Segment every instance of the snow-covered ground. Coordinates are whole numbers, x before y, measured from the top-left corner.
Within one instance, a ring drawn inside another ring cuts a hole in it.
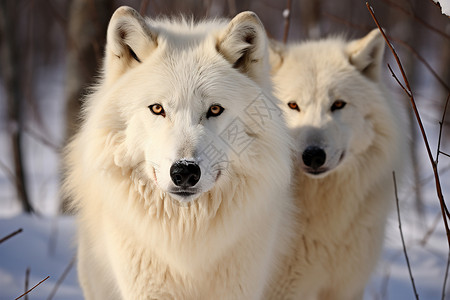
[[[30,293],[29,299],[47,299],[52,292],[56,283],[70,264],[75,254],[74,239],[75,228],[72,217],[44,218],[26,215],[19,215],[12,218],[0,219],[0,238],[22,227],[23,232],[0,244],[0,299],[14,299],[24,292],[26,268],[30,269],[29,284],[30,288],[48,276],[49,278]],[[59,287],[53,299],[65,299],[70,300],[83,299],[81,291],[77,281],[75,266],[72,266],[66,278]]]
[[[29,298],[34,300],[47,299],[55,287],[57,281],[71,262],[75,254],[74,238],[75,228],[73,217],[55,216],[58,205],[58,149],[43,144],[36,136],[31,134],[26,136],[28,177],[33,202],[41,217],[22,214],[15,198],[13,186],[4,167],[9,168],[11,162],[4,159],[9,156],[8,143],[8,127],[0,123],[0,161],[3,165],[0,169],[0,238],[22,227],[24,232],[0,244],[0,300],[17,298],[24,290],[26,269],[30,268],[29,288],[46,277],[51,277],[31,292]],[[448,246],[432,177],[431,167],[421,140],[417,144],[421,159],[417,163],[421,164],[423,181],[424,211],[422,216],[418,215],[413,203],[414,195],[412,188],[408,187],[400,194],[402,224],[412,271],[420,299],[424,300],[441,299],[442,288],[447,261]],[[383,254],[378,267],[366,291],[365,300],[379,299],[402,300],[415,299],[401,244],[395,208],[387,227],[387,236]],[[41,104],[44,111],[43,125],[32,129],[39,132],[44,128],[44,136],[58,146],[62,143],[63,89],[61,71],[55,72],[50,71],[50,80],[55,83],[42,92],[45,103]],[[77,281],[76,266],[73,266],[65,279],[60,285],[53,299],[82,299],[82,293]],[[440,113],[428,110],[426,120],[427,129],[434,152],[437,142],[438,124]],[[440,160],[441,180],[444,190],[444,195],[450,196],[450,158],[441,155]],[[450,284],[447,284],[447,295],[445,299],[450,299]],[[436,222],[436,228],[423,240]],[[418,109],[427,109],[426,104]],[[53,97],[44,97],[48,93]]]

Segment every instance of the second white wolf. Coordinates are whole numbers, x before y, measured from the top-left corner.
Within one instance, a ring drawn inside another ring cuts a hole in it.
[[[392,171],[401,172],[404,161],[406,140],[398,107],[381,82],[381,70],[385,43],[377,29],[363,38],[348,42],[341,38],[331,38],[285,46],[274,45],[271,58],[277,95],[282,101],[297,153],[294,159],[294,170],[293,188],[299,213],[297,217],[298,229],[293,249],[272,288],[271,299],[293,299],[350,300],[362,299],[365,286],[375,266],[382,248],[386,221],[391,205],[395,203]]]

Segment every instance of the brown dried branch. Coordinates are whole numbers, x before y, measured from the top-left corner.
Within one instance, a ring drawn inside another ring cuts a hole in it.
[[[386,35],[390,40],[395,42],[399,44],[405,48],[416,57],[444,88],[450,93],[450,87],[438,74],[431,66],[424,57],[420,55],[417,51],[406,42],[400,39],[394,37],[390,35]],[[354,23],[334,15],[327,12],[323,12],[323,15],[328,18],[332,21],[343,24],[351,28],[354,28],[361,31],[366,31],[364,32],[371,31],[372,27],[364,25]]]
[[[444,109],[441,120],[439,123],[439,131],[438,142],[436,160],[436,164],[438,164],[439,156],[439,155],[441,152],[440,148],[441,144],[441,139],[443,127],[444,122],[448,105],[450,97],[450,93],[447,97],[445,104]]]
[[[450,157],[450,155],[444,152],[440,151],[439,152],[439,153],[445,156]]]
[[[16,235],[22,232],[24,230],[21,228],[4,237],[0,239],[0,244],[11,238]]]
[[[398,10],[411,17],[415,20],[422,24],[423,26],[448,39],[450,39],[450,35],[447,34],[441,30],[436,28],[432,26],[424,20],[416,15],[413,11],[408,11],[398,4],[390,0],[381,0],[386,3],[390,6],[393,7]]]
[[[406,247],[403,234],[401,221],[399,203],[398,196],[396,179],[395,174],[395,172],[393,172],[393,177],[395,196],[397,211],[397,213],[399,225],[399,229],[404,253],[409,273],[414,292],[415,296],[416,299],[419,300],[419,296],[417,292],[410,264],[409,259],[407,253]]]
[[[76,260],[76,256],[74,256],[69,263],[65,269],[62,274],[58,279],[53,289],[47,299],[48,300],[54,299],[53,298],[62,282],[63,282],[68,274],[72,268]]]
[[[288,36],[289,31],[291,14],[292,4],[292,0],[287,0],[287,6],[285,10],[283,12],[283,16],[285,20],[284,29],[283,39],[283,43],[286,44]]]
[[[391,74],[395,80],[396,80],[398,84],[411,99],[412,95],[408,89],[400,82],[398,78],[393,71],[390,65],[388,64],[387,64],[389,71],[390,69]]]
[[[408,95],[418,124],[425,144],[428,156],[432,166],[434,175],[435,181],[436,190],[440,205],[443,220],[446,231],[447,239],[450,249],[450,230],[447,218],[450,218],[450,214],[448,214],[448,210],[445,203],[438,172],[437,164],[433,157],[426,133],[418,110],[415,101],[410,85],[400,60],[397,54],[378,21],[369,3],[366,1],[366,5],[373,19],[383,36],[386,42],[394,56],[395,59],[403,77],[404,83],[405,81],[406,88],[402,85],[396,76],[389,67],[393,76]]]
[[[51,277],[49,276],[48,276],[42,280],[30,289],[23,294],[16,298],[14,299],[17,300],[23,297],[29,293],[33,290],[38,286]]]
[[[429,71],[436,79],[447,91],[448,92],[450,92],[450,87],[437,73],[431,66],[424,58],[423,56],[422,56],[407,43],[406,42],[399,39],[393,38],[392,36],[388,36],[389,39],[401,45],[411,52]]]
[[[450,253],[449,251],[447,262],[445,274],[442,290],[442,295],[441,300],[445,300],[445,294],[447,281],[449,272],[450,262]]]

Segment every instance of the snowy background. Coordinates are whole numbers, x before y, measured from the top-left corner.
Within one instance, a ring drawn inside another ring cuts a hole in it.
[[[59,214],[60,202],[58,192],[60,180],[59,165],[60,154],[65,138],[68,64],[65,63],[65,54],[70,48],[64,41],[67,34],[67,28],[57,22],[48,28],[50,37],[59,41],[57,49],[35,59],[26,56],[27,68],[32,68],[32,75],[25,75],[29,80],[27,87],[33,92],[24,104],[26,113],[22,136],[28,193],[36,214],[32,215],[24,213],[15,189],[10,137],[18,125],[8,119],[7,100],[3,72],[0,76],[0,239],[22,227],[23,232],[0,244],[0,299],[14,299],[23,293],[25,288],[26,270],[29,269],[29,288],[48,276],[49,278],[29,294],[29,299],[65,299],[82,299],[82,293],[77,282],[75,258],[75,226],[73,217]],[[442,291],[447,290],[446,299],[450,299],[450,284],[443,288],[449,250],[430,164],[420,135],[413,143],[418,155],[409,165],[416,165],[420,171],[419,178],[415,180],[411,169],[404,180],[400,194],[402,225],[413,276],[420,299],[442,299]],[[417,26],[415,17],[409,17],[387,0],[371,3],[383,26],[398,40],[402,41],[421,36],[420,42],[429,46],[417,49],[448,86],[443,88],[423,65],[417,63],[418,59],[399,45],[394,43],[407,67],[414,65],[412,86],[434,155],[437,151],[439,128],[444,103],[448,93],[450,60],[444,60],[446,52],[450,52],[450,22],[430,0],[400,1],[396,4],[407,10],[413,11],[428,23],[442,31],[444,35],[433,33],[422,28],[406,38],[404,25],[409,21],[411,26]],[[393,211],[388,223],[384,250],[377,269],[366,291],[365,300],[379,299],[404,300],[415,299],[401,243],[396,211],[394,202]],[[350,32],[350,36],[361,36],[374,27],[363,1],[343,0],[352,9],[331,6],[331,1],[322,1],[319,23],[306,24],[304,11],[308,1],[297,1],[292,10],[290,40],[339,32]],[[286,3],[279,4],[275,1],[244,1],[235,10],[251,9],[258,13],[271,34],[281,40],[285,21],[280,17]],[[69,8],[65,1],[39,1],[30,7],[26,1],[19,1],[23,15],[30,19],[33,14],[38,21],[41,12],[45,9],[53,11],[52,17],[63,22]],[[450,197],[450,157],[439,155],[439,168],[444,197]],[[162,1],[150,2],[147,10],[153,15],[160,13],[178,13],[174,8],[178,2],[174,0],[165,6]],[[385,68],[386,84],[391,88],[394,100],[403,101],[405,96]],[[441,150],[446,153],[450,153],[450,128],[446,120],[443,132]],[[217,3],[227,2],[231,13],[231,1],[210,1],[209,14],[225,15]],[[112,1],[114,8],[123,3],[141,9],[147,1]],[[417,185],[421,186],[422,208],[418,209],[416,203]],[[448,11],[450,6],[448,0],[439,1],[444,11]],[[385,60],[395,67],[391,54],[387,52]],[[203,1],[186,1],[182,9]],[[29,98],[37,99],[31,107]],[[40,47],[35,46],[30,49],[43,51]],[[24,32],[30,29],[25,21]],[[64,273],[65,279],[57,286]],[[432,36],[430,41],[424,39],[428,35]],[[425,5],[427,14],[420,8]],[[410,109],[405,100],[406,110]]]

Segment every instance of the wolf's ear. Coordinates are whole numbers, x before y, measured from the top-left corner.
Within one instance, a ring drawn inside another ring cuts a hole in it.
[[[129,69],[134,67],[146,59],[149,54],[157,47],[156,34],[152,33],[142,16],[138,12],[131,8],[126,6],[122,6],[115,11],[108,25],[107,36],[105,70],[106,81],[112,82],[117,79]]]
[[[263,25],[255,13],[249,11],[240,13],[232,19],[224,31],[222,31],[218,38],[216,47],[218,51],[232,66],[248,76],[260,84],[266,84],[267,79],[269,72],[269,68],[267,48],[267,37]]]
[[[271,68],[271,74],[274,75],[282,65],[284,60],[286,46],[284,44],[277,41],[273,39],[269,39],[269,60]]]
[[[375,29],[368,34],[364,37],[360,39],[350,42],[347,47],[347,51],[349,56],[349,60],[351,64],[355,66],[360,72],[369,78],[375,81],[379,79],[385,46],[384,40],[379,30]]]

